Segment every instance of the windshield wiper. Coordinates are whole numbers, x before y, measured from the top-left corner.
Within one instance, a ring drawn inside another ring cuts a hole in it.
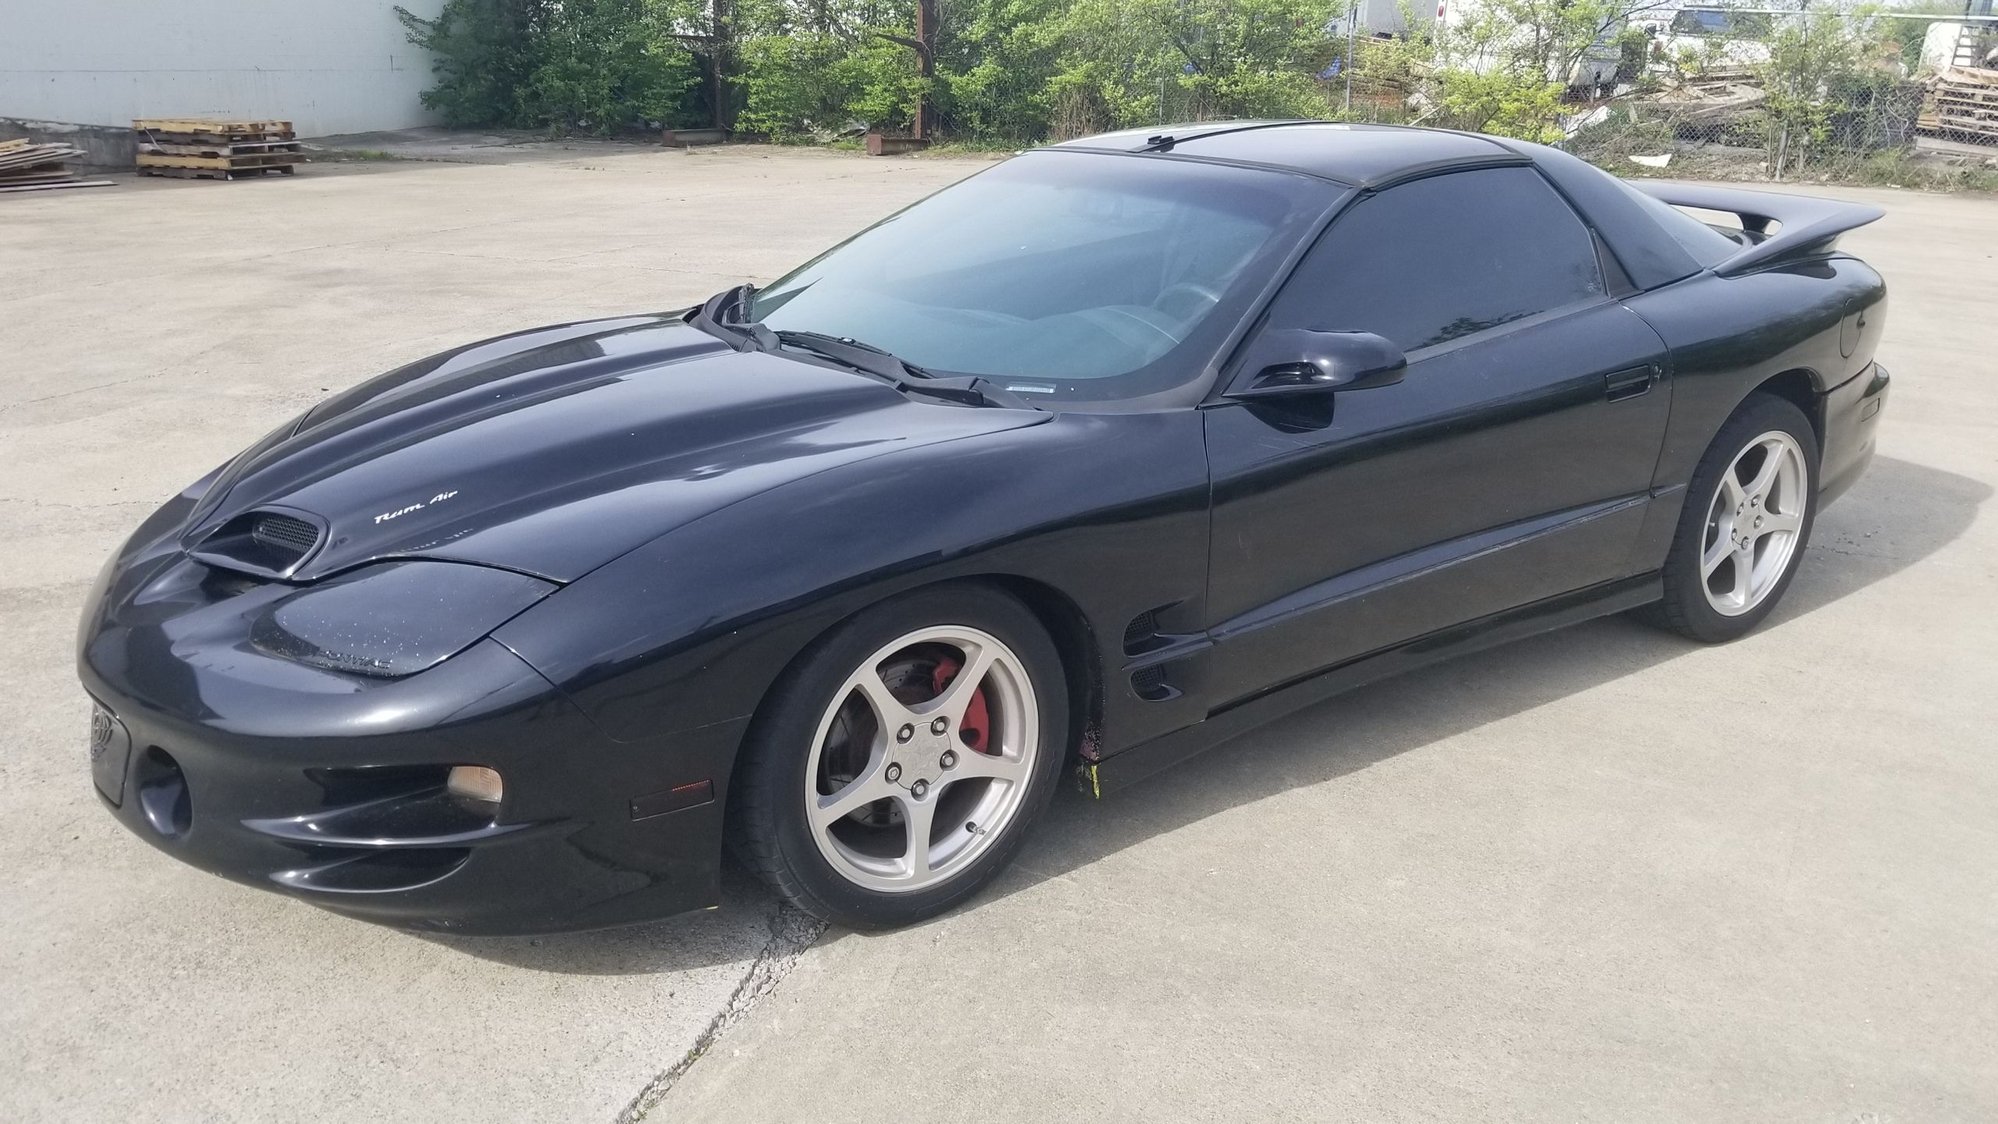
[[[784,347],[804,351],[889,383],[904,391],[969,405],[992,405],[1023,409],[1040,409],[978,376],[938,376],[883,349],[851,338],[804,330],[773,330],[759,321],[746,319],[756,288],[746,283],[716,294],[688,314],[686,321],[728,343],[738,351],[774,351]]]
[[[756,289],[754,285],[742,284],[715,294],[693,310],[686,319],[689,323],[721,339],[739,351],[768,349],[772,341],[761,324],[743,319]]]
[[[981,376],[938,376],[883,349],[851,338],[804,330],[778,329],[771,333],[779,344],[806,351],[883,380],[905,391],[969,405],[996,405],[1014,408],[1034,408],[1014,395],[995,386]]]

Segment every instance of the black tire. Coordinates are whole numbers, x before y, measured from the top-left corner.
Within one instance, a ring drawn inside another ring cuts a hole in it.
[[[1060,655],[1040,622],[1020,601],[993,587],[975,583],[954,583],[925,589],[867,609],[829,631],[792,662],[766,697],[746,737],[731,796],[727,835],[735,855],[781,897],[815,917],[856,929],[886,929],[916,923],[947,911],[978,892],[1007,866],[1046,806],[1060,778],[1069,749],[1070,718],[1066,678]],[[806,812],[806,769],[821,720],[842,684],[877,650],[915,631],[941,625],[967,626],[985,632],[1010,648],[1031,683],[1039,720],[1039,747],[1018,806],[996,837],[945,882],[923,889],[888,893],[856,884],[829,862],[815,840]]]
[[[1751,395],[1724,424],[1694,472],[1663,571],[1663,599],[1641,611],[1640,616],[1654,625],[1704,643],[1727,643],[1752,631],[1777,606],[1802,563],[1817,512],[1820,451],[1815,431],[1806,416],[1791,402],[1762,392]],[[1724,473],[1760,435],[1773,432],[1787,433],[1802,451],[1807,476],[1800,529],[1781,576],[1756,605],[1737,615],[1722,613],[1709,602],[1700,559],[1711,527],[1709,519]]]

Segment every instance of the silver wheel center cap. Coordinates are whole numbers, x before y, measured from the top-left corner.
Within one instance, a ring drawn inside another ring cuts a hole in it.
[[[924,731],[906,745],[898,746],[891,760],[902,768],[897,784],[904,789],[913,789],[919,782],[931,789],[945,771],[942,764],[943,755],[951,750],[950,740],[945,736],[931,735]]]

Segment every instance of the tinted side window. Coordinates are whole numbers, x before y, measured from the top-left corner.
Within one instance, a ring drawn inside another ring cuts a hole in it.
[[[1277,300],[1271,321],[1279,326],[1376,332],[1409,351],[1605,294],[1593,236],[1569,207],[1532,169],[1513,167],[1454,173],[1413,181],[1356,202],[1319,240]]]

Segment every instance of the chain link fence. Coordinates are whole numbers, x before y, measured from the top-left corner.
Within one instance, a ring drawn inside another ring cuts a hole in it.
[[[1691,24],[1682,8],[1657,27],[1624,34],[1590,84],[1571,88],[1541,117],[1504,124],[1452,114],[1432,43],[1418,39],[1357,36],[1349,57],[1337,59],[1319,78],[1329,118],[1359,122],[1433,125],[1526,135],[1534,134],[1619,175],[1766,182],[1844,182],[1927,188],[1998,191],[1998,19],[1972,17],[1958,22],[1874,12],[1799,12],[1737,23],[1731,36],[1705,39],[1674,32]],[[1197,99],[1173,95],[1168,82],[1161,100],[1166,120],[1199,119]]]

